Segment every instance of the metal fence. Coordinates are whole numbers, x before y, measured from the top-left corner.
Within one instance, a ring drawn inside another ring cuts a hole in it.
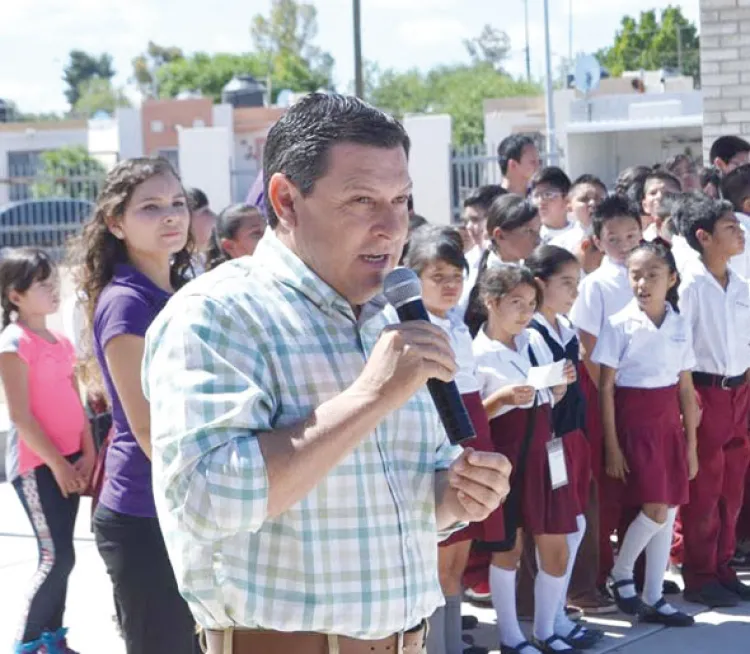
[[[42,152],[24,152],[8,154],[8,176],[0,179],[0,248],[31,246],[45,248],[57,260],[62,260],[69,239],[80,232],[82,226],[92,213],[95,201],[106,174],[106,168],[97,160],[68,165],[51,157],[44,157]]]

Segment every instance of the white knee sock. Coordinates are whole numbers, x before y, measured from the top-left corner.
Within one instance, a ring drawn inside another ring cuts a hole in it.
[[[677,509],[670,508],[663,528],[654,535],[646,547],[646,559],[643,600],[646,604],[653,606],[663,597],[663,582],[669,559],[673,536],[673,532]],[[669,612],[675,612],[672,608]]]
[[[534,620],[534,635],[538,640],[543,642],[554,635],[554,629],[555,617],[560,603],[560,599],[565,585],[565,575],[558,577],[553,577],[540,569],[536,575],[534,594],[535,609]]]
[[[577,554],[585,534],[587,523],[584,515],[582,514],[577,516],[577,524],[578,528],[577,532],[566,535],[569,553],[569,557],[564,586],[560,604],[555,619],[555,634],[562,636],[566,636],[571,633],[577,625],[567,617],[565,610],[567,602],[567,596],[573,569],[577,558]]]
[[[612,570],[612,576],[615,581],[620,581],[633,578],[633,571],[636,561],[653,537],[663,528],[665,524],[655,522],[649,518],[641,511],[628,529],[622,542],[616,562]],[[635,586],[625,586],[618,591],[622,597],[627,598],[636,596]]]
[[[490,587],[493,606],[496,612],[499,637],[502,644],[509,647],[515,647],[526,640],[518,622],[516,606],[516,571],[509,571],[491,564],[490,569]]]

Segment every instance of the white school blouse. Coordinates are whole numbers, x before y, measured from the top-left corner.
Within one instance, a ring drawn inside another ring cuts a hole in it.
[[[750,288],[747,281],[730,267],[728,285],[725,290],[702,263],[698,261],[687,270],[679,290],[679,310],[691,326],[696,362],[695,371],[731,377],[742,375],[750,368]]]
[[[635,298],[622,310],[607,320],[600,333],[592,358],[594,362],[616,370],[615,384],[620,387],[648,389],[669,387],[677,383],[681,372],[692,370],[696,363],[692,343],[692,337],[689,322],[668,304],[665,319],[658,328],[639,307]]]
[[[609,257],[605,256],[599,268],[584,278],[579,287],[579,294],[570,314],[570,319],[577,329],[598,337],[602,327],[607,318],[622,310],[634,297],[630,285],[626,266],[612,261]]]
[[[475,393],[481,389],[477,378],[477,365],[474,355],[472,338],[468,328],[464,323],[459,312],[455,310],[448,312],[446,319],[444,319],[430,313],[428,314],[432,323],[442,328],[450,338],[450,342],[455,356],[458,369],[454,380],[461,394]]]
[[[543,224],[540,231],[540,237],[542,245],[553,243],[555,239],[560,239],[573,231],[575,227],[573,222],[568,221],[564,227],[560,228],[551,228]]]
[[[557,318],[560,329],[560,333],[558,333],[557,328],[549,323],[542,313],[537,312],[534,316],[535,320],[543,325],[552,337],[564,350],[570,342],[577,337],[577,333],[571,322],[564,316],[558,314]],[[555,363],[553,351],[552,352],[543,337],[533,341],[532,346],[537,359],[538,364],[541,366]],[[536,334],[536,330],[531,330]]]
[[[483,325],[474,340],[473,349],[477,365],[477,376],[482,398],[486,399],[504,387],[526,383],[531,365],[527,349],[531,343],[536,355],[539,349],[537,342],[542,340],[538,333],[528,329],[515,338],[516,350],[509,348],[500,342],[489,338],[484,330],[487,325]],[[507,413],[516,408],[531,408],[533,401],[523,406],[504,406],[488,417],[491,419]],[[538,403],[553,404],[552,391],[544,390],[537,393]]]

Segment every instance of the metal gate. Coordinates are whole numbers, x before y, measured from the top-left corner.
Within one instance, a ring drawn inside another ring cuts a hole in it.
[[[475,189],[488,184],[499,184],[502,178],[497,161],[496,146],[484,143],[452,148],[451,161],[451,178],[452,218],[454,222],[460,221],[464,201]]]

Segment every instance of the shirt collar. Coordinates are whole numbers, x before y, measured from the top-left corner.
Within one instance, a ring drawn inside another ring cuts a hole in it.
[[[615,274],[627,274],[627,268],[624,264],[616,262],[608,256],[606,254],[603,258],[601,266],[606,270]]]
[[[695,261],[695,265],[691,267],[690,272],[695,279],[700,279],[705,283],[711,284],[723,292],[730,293],[740,282],[740,277],[732,270],[731,266],[727,266],[728,284],[725,290],[718,281],[707,268],[700,257]]]
[[[546,328],[551,337],[555,339],[558,343],[564,347],[576,336],[576,331],[562,317],[558,317],[558,321],[560,329],[560,334],[557,330],[546,318],[541,312],[537,312],[534,316],[534,319],[544,327]]]
[[[130,287],[138,290],[150,298],[160,299],[165,301],[171,297],[171,293],[159,287],[145,275],[128,263],[116,263],[114,269],[112,281],[117,284]]]
[[[675,311],[669,302],[666,303],[666,314],[661,326],[657,327],[639,306],[637,299],[634,298],[626,307],[624,310],[627,313],[628,317],[639,322],[644,325],[655,330],[666,327],[675,319]]]
[[[514,338],[516,350],[511,349],[499,341],[490,338],[486,333],[486,329],[487,323],[484,323],[478,332],[475,338],[475,342],[479,350],[484,352],[491,351],[497,352],[503,354],[515,355],[522,354],[524,350],[529,344],[529,337],[527,329]]]
[[[357,318],[349,302],[325,282],[279,239],[273,231],[269,229],[265,233],[252,257],[253,265],[266,269],[279,282],[299,292],[322,311],[342,314],[356,323],[362,324],[383,310],[388,303],[384,295],[379,294],[361,307],[360,314]]]

